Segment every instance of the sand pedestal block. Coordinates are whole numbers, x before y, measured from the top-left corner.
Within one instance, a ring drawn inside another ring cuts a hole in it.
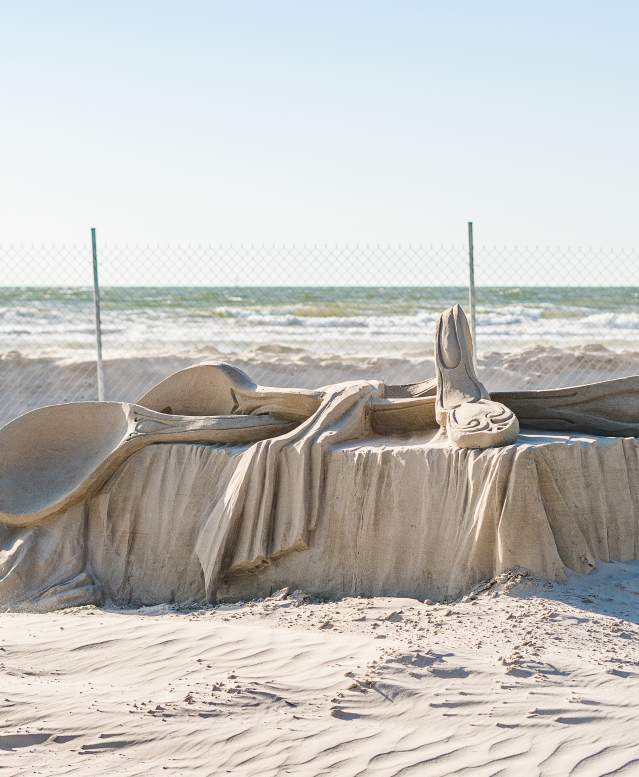
[[[334,448],[329,457],[322,517],[308,552],[289,554],[252,575],[229,578],[219,594],[232,596],[263,595],[285,585],[328,595],[400,595],[436,598],[456,597],[480,581],[517,566],[524,567],[532,574],[558,580],[569,570],[588,573],[598,561],[637,559],[639,552],[639,445],[636,440],[522,432],[514,445],[481,451],[457,449],[445,443],[419,437],[390,443],[386,437]]]
[[[481,580],[518,565],[534,574],[556,580],[569,569],[585,573],[599,560],[629,560],[639,557],[639,443],[633,438],[612,438],[523,431],[513,445],[480,451],[455,448],[435,433],[394,438],[382,437],[335,445],[324,452],[324,475],[314,523],[301,542],[293,535],[276,543],[270,557],[254,553],[254,539],[248,544],[241,538],[247,527],[230,527],[233,552],[217,585],[218,598],[264,596],[285,585],[322,595],[401,595],[436,598],[456,597]],[[153,444],[130,457],[102,489],[83,506],[35,527],[0,526],[0,606],[7,607],[36,602],[51,608],[95,600],[97,593],[122,605],[205,600],[207,593],[201,553],[202,528],[223,515],[249,446]],[[271,527],[303,526],[302,502],[293,498],[274,502]],[[293,460],[285,462],[277,477],[296,476]]]

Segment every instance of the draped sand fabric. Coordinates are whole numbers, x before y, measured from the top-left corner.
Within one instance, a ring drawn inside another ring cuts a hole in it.
[[[555,580],[568,570],[589,571],[598,560],[627,560],[639,557],[639,445],[636,439],[522,431],[515,444],[481,451],[456,449],[434,431],[402,436],[375,436],[369,428],[368,401],[381,395],[382,383],[356,382],[331,386],[318,410],[303,424],[283,436],[249,445],[154,444],[132,455],[92,499],[34,527],[0,526],[0,608],[46,609],[105,600],[129,605],[266,595],[285,584],[323,595],[388,594],[436,598],[456,597],[481,580],[518,565],[537,575]]]
[[[223,573],[250,569],[295,550],[307,549],[321,511],[324,492],[324,473],[326,452],[329,447],[350,439],[364,438],[368,434],[366,406],[372,396],[382,396],[383,384],[376,382],[349,382],[328,387],[320,408],[308,419],[288,434],[256,443],[242,454],[224,496],[216,505],[202,529],[195,549],[202,565],[208,596],[214,595],[218,580]]]

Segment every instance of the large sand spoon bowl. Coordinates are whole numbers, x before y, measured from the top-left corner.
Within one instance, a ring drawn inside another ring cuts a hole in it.
[[[296,423],[269,414],[257,415],[183,416],[163,414],[135,404],[111,402],[79,402],[40,408],[19,417],[0,429],[0,522],[18,526],[30,525],[56,514],[100,488],[123,461],[146,445],[161,442],[246,443],[280,435],[291,430]]]

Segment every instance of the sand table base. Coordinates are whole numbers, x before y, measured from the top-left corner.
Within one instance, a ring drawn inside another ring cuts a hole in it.
[[[454,449],[433,435],[400,439],[378,438],[338,445],[325,451],[324,474],[315,528],[306,535],[306,549],[299,543],[268,559],[254,557],[254,540],[239,523],[230,539],[234,555],[216,589],[220,599],[265,596],[284,585],[321,595],[401,595],[435,599],[456,597],[480,581],[514,567],[523,567],[535,575],[552,579],[562,578],[566,568],[588,572],[598,560],[629,560],[639,557],[639,445],[636,440],[523,432],[515,445],[481,451]],[[121,604],[205,600],[201,530],[234,495],[233,483],[247,446],[166,444],[149,446],[126,461],[96,497],[39,526],[26,528],[0,527],[0,602],[3,607],[25,606],[42,610],[109,599]],[[279,500],[271,527],[295,523],[299,502]]]

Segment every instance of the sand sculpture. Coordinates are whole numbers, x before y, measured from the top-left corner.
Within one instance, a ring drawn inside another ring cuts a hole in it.
[[[460,306],[442,313],[435,335],[436,379],[398,387],[375,381],[353,381],[312,390],[266,388],[255,385],[243,372],[225,364],[205,364],[182,370],[158,384],[134,404],[85,402],[41,408],[18,418],[0,430],[0,605],[61,606],[106,595],[121,602],[245,595],[294,581],[327,593],[394,593],[449,596],[513,564],[527,565],[536,573],[556,578],[567,568],[585,570],[598,558],[635,558],[639,553],[639,477],[639,447],[635,439],[612,440],[639,434],[639,377],[551,391],[506,392],[490,395],[475,373],[469,327]],[[158,567],[147,543],[155,543],[175,561]],[[552,436],[520,432],[519,426],[554,431]],[[575,439],[564,432],[604,436]],[[587,485],[600,478],[598,494]]]
[[[513,442],[519,433],[518,421],[514,413],[501,403],[491,400],[487,390],[479,380],[474,369],[472,339],[466,316],[458,305],[440,315],[435,334],[435,359],[437,371],[436,408],[436,421],[454,445],[465,448],[486,448]]]

